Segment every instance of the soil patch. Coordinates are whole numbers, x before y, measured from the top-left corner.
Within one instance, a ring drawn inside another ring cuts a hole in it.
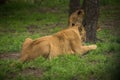
[[[36,77],[41,77],[44,71],[42,69],[33,67],[29,67],[24,69],[19,73],[22,75],[27,75],[25,76],[29,75],[32,75]]]
[[[18,59],[20,55],[19,53],[1,53],[0,55],[0,59]]]

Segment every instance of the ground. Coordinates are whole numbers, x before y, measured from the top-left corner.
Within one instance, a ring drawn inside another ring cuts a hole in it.
[[[22,64],[17,62],[17,60],[19,57],[22,43],[26,37],[36,38],[42,36],[55,33],[56,32],[64,28],[66,28],[67,24],[67,13],[66,9],[46,8],[41,9],[36,7],[31,9],[27,9],[14,12],[14,10],[7,13],[3,10],[4,14],[0,13],[2,17],[2,19],[0,19],[0,38],[1,36],[0,45],[3,47],[0,47],[0,79],[3,80],[34,80],[32,79],[39,80],[69,80],[117,80],[120,72],[119,65],[120,59],[119,61],[120,55],[119,56],[120,48],[120,36],[119,38],[120,30],[120,15],[119,17],[120,11],[119,12],[120,7],[118,6],[103,6],[105,7],[101,7],[100,17],[99,19],[99,23],[102,28],[102,30],[101,31],[97,33],[98,38],[102,39],[104,41],[102,42],[97,42],[98,48],[96,51],[89,52],[87,55],[83,56],[76,55],[72,55],[66,56],[68,55],[58,57],[50,61],[45,59],[41,57],[33,61]],[[12,62],[17,64],[15,66],[11,66]]]

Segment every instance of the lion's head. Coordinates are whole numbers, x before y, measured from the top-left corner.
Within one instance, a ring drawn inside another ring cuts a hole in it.
[[[82,23],[84,16],[84,11],[82,10],[78,10],[76,11],[70,15],[69,20],[69,27],[78,26],[80,26]]]

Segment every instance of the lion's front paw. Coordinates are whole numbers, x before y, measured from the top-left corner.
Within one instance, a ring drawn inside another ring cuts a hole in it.
[[[94,50],[97,48],[97,45],[90,45],[90,48]]]

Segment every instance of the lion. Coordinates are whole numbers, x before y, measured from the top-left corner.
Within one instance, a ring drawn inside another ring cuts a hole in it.
[[[84,15],[84,11],[82,9],[78,9],[80,10],[77,10],[70,15],[68,21],[68,26],[70,27],[77,26],[81,26],[78,24],[81,24],[83,20]]]
[[[80,26],[82,27],[75,26],[73,27],[71,27],[58,32],[52,35],[50,35],[38,38],[34,40],[33,40],[29,38],[26,39],[23,44],[22,49],[21,55],[19,60],[22,62],[29,61],[34,59],[40,56],[43,56],[44,58],[51,59],[56,57],[60,55],[67,54],[77,54],[82,55],[91,50],[95,50],[97,47],[97,45],[93,44],[94,45],[89,45],[87,46],[82,44],[83,42],[86,38],[85,39],[86,32],[84,28],[85,27]]]
[[[78,10],[77,10],[71,14],[68,20],[68,23],[69,27],[78,26],[82,26],[80,24],[84,22],[82,22],[83,20],[84,14],[85,16],[84,10],[80,9]],[[97,29],[98,32],[99,30],[100,32],[101,28],[98,24]]]

